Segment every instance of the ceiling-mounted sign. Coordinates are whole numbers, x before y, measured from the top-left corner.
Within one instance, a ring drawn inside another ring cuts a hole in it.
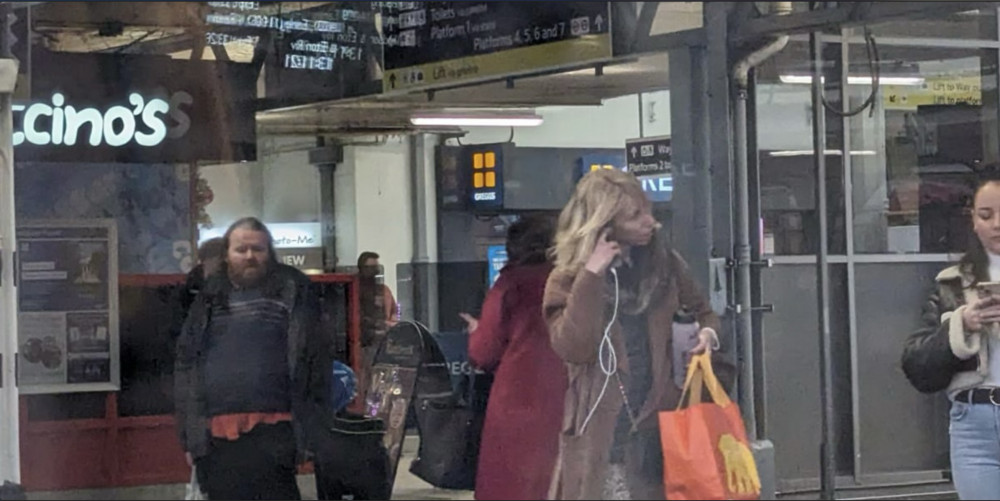
[[[383,88],[385,92],[399,91],[444,84],[463,83],[528,73],[541,69],[565,67],[606,60],[612,56],[609,2],[382,2],[382,21],[385,37]]]
[[[164,56],[81,53],[54,53],[39,49],[33,55],[33,77],[28,101],[15,100],[13,108],[15,153],[18,161],[149,163],[182,163],[198,161],[239,161],[256,159],[255,105],[257,76],[252,65],[218,61],[197,61],[177,60]]]
[[[383,39],[379,31],[379,7],[376,2],[356,1],[337,2],[209,2],[204,19],[210,30],[206,33],[206,44],[227,51],[235,46],[244,54],[260,54],[265,52],[263,78],[264,97],[260,108],[268,109],[361,96],[381,92],[381,79]]]
[[[653,202],[669,202],[672,198],[673,186],[671,138],[667,136],[632,139],[626,142],[626,170],[638,177],[647,196]]]
[[[627,170],[637,176],[644,176],[658,174],[672,174],[672,158],[671,138],[667,136],[633,139],[626,141]]]
[[[472,208],[477,209],[493,210],[502,208],[504,204],[503,173],[505,156],[505,145],[513,143],[502,143],[498,144],[471,145],[466,149],[467,169],[469,177]]]

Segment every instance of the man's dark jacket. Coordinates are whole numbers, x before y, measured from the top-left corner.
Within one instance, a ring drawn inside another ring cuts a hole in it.
[[[310,450],[310,437],[316,427],[312,423],[322,422],[321,415],[329,412],[331,390],[332,340],[321,331],[319,321],[320,315],[318,298],[310,289],[310,281],[303,273],[287,265],[272,263],[273,269],[264,281],[264,295],[283,302],[290,310],[288,334],[288,363],[290,374],[293,423],[300,460],[307,458]],[[205,356],[206,334],[211,321],[211,306],[225,304],[231,286],[226,275],[221,271],[208,279],[202,292],[195,298],[178,339],[175,367],[175,409],[178,431],[182,448],[196,458],[208,454],[211,441],[204,389],[201,383]]]

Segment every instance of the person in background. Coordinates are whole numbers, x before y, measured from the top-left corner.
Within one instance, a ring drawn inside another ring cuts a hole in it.
[[[338,415],[346,409],[357,395],[357,381],[355,373],[351,367],[339,361],[334,361],[332,368],[331,398],[330,403],[334,415]],[[339,455],[342,450],[327,451],[318,451],[313,465],[314,469],[314,476],[318,500],[337,499],[325,491],[328,480],[327,475],[335,475],[339,473],[335,468],[333,473],[326,472],[323,467],[324,452],[332,452]]]
[[[362,362],[358,376],[361,382],[360,387],[362,394],[366,392],[369,383],[368,379],[378,349],[385,337],[387,331],[398,323],[397,312],[397,304],[390,289],[385,283],[379,283],[379,279],[383,277],[383,271],[379,261],[380,257],[376,252],[366,251],[361,254],[358,259],[358,274],[360,282]]]
[[[359,275],[362,280],[362,298],[363,304],[371,303],[376,308],[369,312],[372,319],[378,321],[384,321],[386,326],[390,328],[398,322],[397,311],[397,304],[389,286],[383,283],[378,284],[378,278],[383,277],[383,271],[379,259],[379,254],[367,250],[359,256],[358,263]]]
[[[560,215],[553,250],[555,269],[548,279],[542,308],[550,332],[553,350],[568,365],[569,388],[566,394],[558,466],[549,499],[664,499],[663,460],[658,421],[659,411],[676,409],[682,390],[673,382],[673,317],[682,310],[694,316],[698,326],[687,352],[698,353],[719,348],[718,335],[719,321],[681,257],[658,239],[659,223],[653,218],[651,205],[635,175],[616,170],[599,170],[585,175]],[[734,369],[717,358],[713,365],[724,385],[733,381]],[[617,358],[617,365],[610,360],[612,352]]]
[[[992,165],[983,170],[974,193],[972,212],[972,225],[975,235],[959,263],[937,274],[935,290],[923,308],[922,325],[906,342],[902,358],[902,368],[909,381],[919,390],[926,393],[946,392],[951,403],[950,418],[950,446],[952,479],[961,500],[1000,499],[1000,436],[997,410],[1000,394],[1000,295],[979,292],[981,283],[1000,281],[1000,166]]]
[[[567,387],[565,367],[551,347],[541,308],[544,287],[552,267],[547,257],[554,227],[550,218],[535,216],[516,221],[508,230],[506,247],[509,260],[495,284],[487,293],[479,320],[466,313],[461,314],[470,331],[469,356],[473,366],[494,373],[480,447],[475,493],[475,498],[481,500],[529,500],[546,498],[556,461],[564,395]]]
[[[198,263],[187,275],[180,299],[183,314],[185,318],[196,297],[204,287],[205,282],[218,268],[225,258],[226,251],[223,238],[217,237],[205,241],[197,250]]]
[[[329,341],[318,329],[319,304],[304,273],[276,261],[272,236],[264,224],[252,217],[235,222],[224,235],[226,257],[194,302],[178,342],[175,372],[175,402],[180,443],[197,472],[202,486],[210,499],[300,499],[296,478],[296,466],[307,459],[311,423],[330,411],[332,352]]]

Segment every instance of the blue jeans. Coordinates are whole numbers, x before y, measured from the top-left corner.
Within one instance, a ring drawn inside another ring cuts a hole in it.
[[[960,499],[965,500],[989,500],[1000,499],[1000,408],[990,404],[971,404],[961,401],[952,403],[950,414],[950,428],[951,460],[953,480]]]

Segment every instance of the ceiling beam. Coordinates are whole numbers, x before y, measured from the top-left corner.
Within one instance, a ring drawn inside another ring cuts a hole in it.
[[[663,52],[682,47],[703,47],[707,46],[707,40],[704,27],[686,30],[649,36],[640,37],[635,50],[636,54],[643,54]]]
[[[764,38],[788,34],[805,33],[827,29],[890,21],[908,18],[933,16],[950,13],[982,9],[996,9],[996,2],[986,2],[941,1],[937,2],[842,2],[836,8],[793,13],[781,16],[766,16],[734,22],[735,26],[730,35],[730,41],[737,43],[752,43]]]
[[[632,40],[631,52],[637,52],[640,45],[649,40],[652,28],[656,15],[659,6],[659,2],[647,1],[641,3],[639,14],[636,22],[635,31]]]

